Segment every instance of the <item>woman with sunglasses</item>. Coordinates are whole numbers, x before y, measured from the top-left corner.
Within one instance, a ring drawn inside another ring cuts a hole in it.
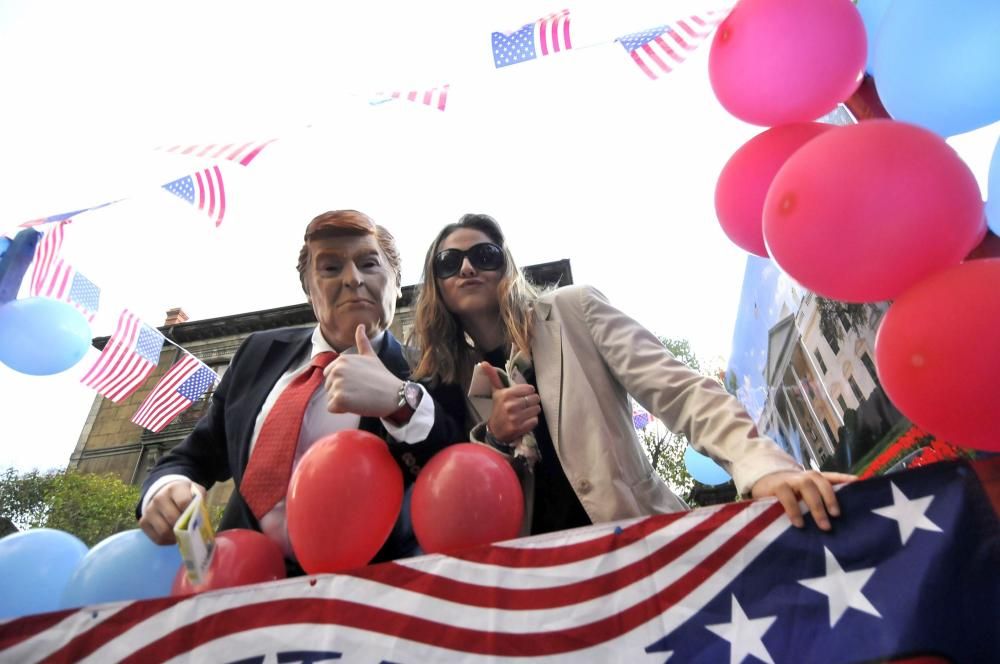
[[[472,428],[471,438],[511,455],[525,480],[527,535],[687,508],[653,470],[637,437],[627,396],[631,395],[674,432],[685,434],[696,449],[712,457],[731,474],[741,495],[777,496],[794,525],[805,525],[798,501],[803,499],[820,529],[828,530],[839,509],[831,483],[851,480],[851,475],[805,471],[770,439],[760,436],[742,406],[715,381],[698,374],[673,357],[656,336],[610,304],[601,293],[590,287],[568,286],[542,294],[529,284],[516,266],[497,221],[484,214],[468,214],[441,230],[427,252],[413,335],[421,352],[415,373],[452,404],[457,391],[466,392],[484,373],[492,391],[485,412],[475,413],[472,401],[465,421],[482,420]],[[496,367],[506,367],[514,383],[509,385]]]

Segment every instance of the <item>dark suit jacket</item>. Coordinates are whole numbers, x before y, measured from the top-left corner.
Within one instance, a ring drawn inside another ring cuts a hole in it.
[[[251,334],[238,349],[212,398],[209,408],[190,435],[157,463],[142,486],[143,497],[153,482],[164,475],[181,474],[208,488],[216,482],[233,478],[236,486],[225,512],[220,529],[235,528],[260,529],[258,522],[240,494],[239,489],[249,457],[251,437],[256,419],[268,395],[276,383],[295,361],[304,357],[311,345],[312,328],[284,328]],[[359,428],[384,438],[403,472],[405,486],[410,485],[423,465],[440,449],[465,437],[462,424],[448,413],[462,413],[465,405],[443,404],[435,400],[435,421],[431,432],[423,442],[412,444],[398,442],[390,438],[378,418],[361,417]],[[379,357],[390,371],[399,378],[408,378],[410,372],[399,342],[386,330]],[[397,557],[413,543],[412,533],[394,533],[375,560]],[[393,542],[401,537],[408,542]]]

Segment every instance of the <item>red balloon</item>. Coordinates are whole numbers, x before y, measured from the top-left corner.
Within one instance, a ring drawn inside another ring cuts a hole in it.
[[[735,152],[725,165],[718,179],[715,194],[715,208],[723,230],[734,243],[743,249],[758,256],[768,257],[762,230],[762,216],[765,197],[775,175],[788,158],[808,141],[834,126],[822,123],[794,123],[769,129],[752,138]]]
[[[768,126],[815,120],[834,109],[838,103],[850,97],[861,83],[867,54],[865,30],[859,13],[850,0],[741,0],[719,26],[710,49],[709,70],[711,85],[722,106],[737,118],[753,124]]]
[[[892,304],[880,324],[875,347],[877,371],[886,393],[899,410],[918,426],[953,444],[987,450],[1000,451],[1000,429],[997,418],[1000,407],[997,386],[1000,364],[996,341],[1000,327],[1000,258],[987,258],[967,262],[932,275],[907,291]]]
[[[286,572],[283,555],[278,545],[260,532],[247,529],[233,529],[216,533],[215,550],[203,582],[199,584],[192,584],[188,578],[184,566],[180,567],[173,583],[171,594],[175,596],[192,594],[219,589],[275,580],[285,578]]]
[[[449,551],[513,538],[518,535],[524,512],[524,499],[516,474],[502,455],[484,445],[465,443],[451,446],[435,455],[425,466],[417,477],[411,499],[411,515],[414,531],[421,548],[428,553]]]
[[[290,542],[301,567],[310,574],[338,572],[363,566],[373,558],[388,538],[400,512],[403,496],[402,473],[383,440],[373,434],[358,430],[346,430],[329,435],[313,444],[299,462],[291,479],[287,499],[287,525]]]
[[[768,252],[780,267],[803,286],[827,298],[851,302],[873,302],[896,298],[908,288],[935,271],[957,264],[980,242],[986,230],[982,199],[977,182],[969,168],[940,136],[914,125],[888,120],[870,120],[856,125],[835,127],[812,140],[794,153],[775,176],[764,203],[763,230]]]

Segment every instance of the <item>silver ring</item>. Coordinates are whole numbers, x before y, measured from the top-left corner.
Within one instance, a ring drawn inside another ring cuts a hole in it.
[[[527,396],[523,396],[522,398],[524,399],[525,405],[525,409],[530,408],[530,402]]]

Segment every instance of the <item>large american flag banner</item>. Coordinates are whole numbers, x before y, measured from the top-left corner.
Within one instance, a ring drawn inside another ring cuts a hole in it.
[[[838,494],[843,510],[832,533],[821,533],[810,520],[806,529],[794,529],[775,500],[738,503],[591,527],[471,549],[452,556],[430,555],[367,567],[349,573],[303,577],[190,597],[118,603],[22,618],[0,625],[0,646],[7,661],[88,662],[214,661],[225,662],[316,662],[332,660],[399,663],[439,661],[726,662],[814,663],[875,661],[933,653],[955,662],[993,662],[1000,651],[1000,578],[1000,530],[995,509],[1000,502],[1000,458],[980,466],[981,482],[968,464],[944,463],[846,486]]]
[[[225,186],[223,182],[222,173],[218,166],[213,166],[166,184],[161,187],[204,212],[219,226],[222,222],[225,214],[226,204]]]
[[[36,282],[34,274],[32,279],[31,290],[31,295],[46,297],[70,303],[84,314],[87,319],[92,322],[99,308],[100,294],[100,288],[65,260],[61,258],[57,258],[48,264],[45,274]]]
[[[492,50],[496,69],[507,66],[568,50],[572,48],[570,32],[570,17],[568,8],[559,12],[550,14],[511,33],[499,32],[492,32]]]
[[[725,18],[726,12],[708,12],[703,16],[695,15],[643,31],[622,36],[616,40],[623,46],[629,57],[648,78],[655,80],[671,71],[686,60],[690,53],[711,35],[716,25]]]
[[[278,139],[269,139],[261,141],[251,141],[240,143],[215,144],[176,145],[157,149],[172,153],[215,160],[224,159],[247,166],[258,156],[265,147]]]
[[[449,88],[449,83],[439,86],[421,90],[379,92],[375,94],[369,103],[375,105],[394,100],[401,99],[421,104],[442,111],[446,110]]]
[[[164,428],[178,415],[189,407],[203,395],[218,380],[215,372],[189,353],[184,353],[182,358],[164,375],[153,390],[142,403],[133,417],[132,422],[154,432],[159,432]]]
[[[114,402],[118,402],[130,396],[145,380],[157,365],[164,341],[164,337],[160,332],[144,323],[128,310],[122,310],[116,328],[95,363],[81,379],[81,383],[93,389]]]

